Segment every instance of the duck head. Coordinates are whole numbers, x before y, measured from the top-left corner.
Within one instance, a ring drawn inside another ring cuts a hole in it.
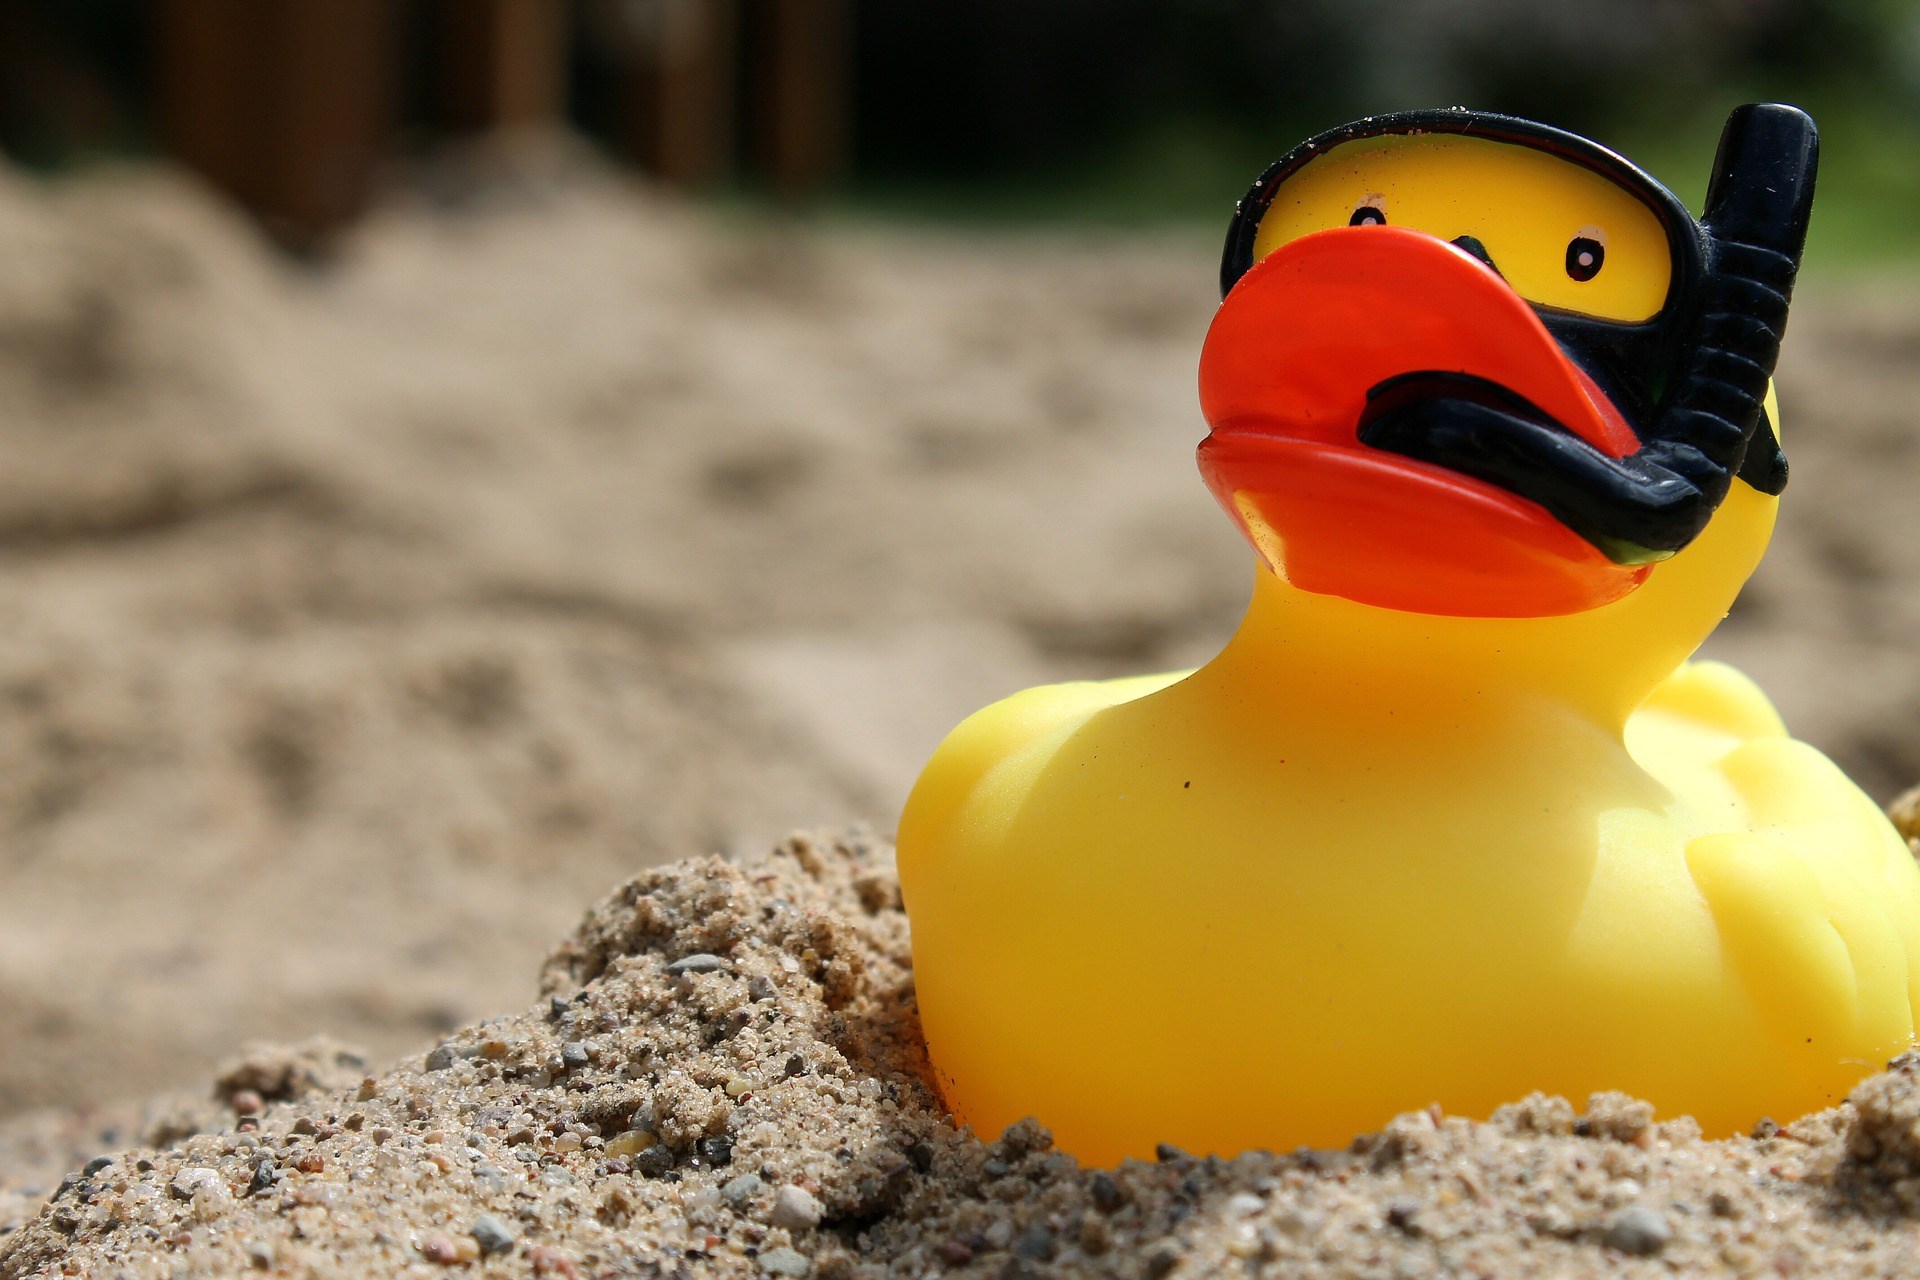
[[[1818,145],[1811,119],[1793,107],[1762,103],[1736,109],[1726,125],[1701,221],[1659,183],[1613,152],[1574,135],[1523,120],[1456,109],[1367,118],[1311,139],[1270,167],[1238,205],[1221,266],[1224,298],[1201,354],[1201,404],[1212,431],[1199,450],[1203,476],[1274,574],[1296,589],[1404,612],[1465,617],[1550,617],[1585,612],[1627,597],[1705,532],[1737,487],[1770,508],[1787,479],[1776,431],[1765,406],[1810,212]],[[1739,575],[1743,581],[1764,548],[1764,532]]]

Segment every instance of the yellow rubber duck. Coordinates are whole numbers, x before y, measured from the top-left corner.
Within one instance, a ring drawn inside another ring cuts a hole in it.
[[[1460,110],[1373,117],[1312,140],[1275,164],[1241,203],[1227,241],[1223,302],[1201,355],[1202,473],[1261,556],[1247,617],[1220,656],[1193,672],[1035,688],[975,713],[940,746],[906,804],[898,844],[925,1034],[947,1103],[982,1135],[1033,1115],[1081,1160],[1104,1164],[1171,1144],[1196,1154],[1340,1144],[1411,1108],[1479,1116],[1535,1090],[1572,1097],[1623,1089],[1720,1135],[1827,1106],[1913,1041],[1920,980],[1920,871],[1885,816],[1818,751],[1789,737],[1764,694],[1729,666],[1689,660],[1763,556],[1785,479],[1769,382],[1810,207],[1817,139],[1798,110],[1764,103],[1730,117],[1701,222],[1647,175],[1592,142],[1529,122]]]

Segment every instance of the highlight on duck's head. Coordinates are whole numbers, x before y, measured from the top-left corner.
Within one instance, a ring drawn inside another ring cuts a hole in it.
[[[1201,407],[1212,431],[1199,449],[1202,475],[1271,569],[1298,589],[1437,616],[1522,617],[1574,614],[1624,598],[1704,531],[1737,483],[1769,501],[1785,487],[1786,467],[1765,403],[1806,232],[1818,153],[1813,121],[1794,107],[1754,103],[1729,116],[1701,221],[1662,185],[1613,152],[1569,133],[1520,119],[1457,109],[1370,117],[1310,139],[1270,167],[1237,206],[1221,264],[1224,301],[1205,340],[1200,369]]]

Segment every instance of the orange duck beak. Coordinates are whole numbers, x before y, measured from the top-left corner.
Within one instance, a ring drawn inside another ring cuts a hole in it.
[[[1646,578],[1650,566],[1617,564],[1542,507],[1509,491],[1437,465],[1367,446],[1359,436],[1371,410],[1401,394],[1417,394],[1421,375],[1463,376],[1516,398],[1610,457],[1625,457],[1640,441],[1621,413],[1557,343],[1530,306],[1490,266],[1435,236],[1407,228],[1366,226],[1321,231],[1284,245],[1249,270],[1231,290],[1209,329],[1200,363],[1201,405],[1212,432],[1199,448],[1200,469],[1214,494],[1276,574],[1301,589],[1392,609],[1439,615],[1497,617],[1556,616],[1598,607],[1630,593]]]

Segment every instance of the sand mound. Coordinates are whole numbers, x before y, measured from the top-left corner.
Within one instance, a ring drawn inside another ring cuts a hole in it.
[[[1907,1273],[1920,1255],[1920,1054],[1863,1083],[1847,1105],[1744,1140],[1704,1143],[1690,1120],[1656,1122],[1649,1107],[1619,1095],[1596,1095],[1582,1115],[1562,1099],[1526,1098],[1481,1124],[1419,1111],[1341,1150],[1198,1160],[1168,1149],[1158,1163],[1084,1171],[1030,1124],[984,1144],[947,1124],[929,1088],[913,1011],[906,924],[885,846],[855,836],[790,842],[751,865],[704,859],[643,875],[599,906],[545,966],[546,1000],[526,1013],[470,1026],[428,1053],[341,1090],[326,1084],[359,1063],[329,1045],[243,1061],[223,1073],[210,1103],[160,1122],[171,1143],[97,1158],[65,1180],[31,1222],[0,1243],[0,1276],[432,1275],[450,1267],[501,1275],[871,1277],[924,1274],[1198,1276],[1248,1269],[1308,1277],[1739,1274],[1850,1276]],[[226,1128],[183,1136],[223,1110]]]
[[[886,820],[941,731],[981,701],[1094,661],[1166,661],[1230,609],[1246,569],[1190,472],[1189,341],[1207,316],[1206,272],[1151,246],[1008,247],[716,223],[587,168],[553,190],[462,210],[396,206],[334,267],[305,271],[274,258],[232,217],[185,182],[154,172],[110,173],[50,188],[0,176],[0,228],[15,247],[0,270],[0,750],[0,1113],[140,1095],[194,1078],[247,1039],[335,1032],[388,1054],[525,998],[527,969],[586,902],[637,868],[688,849],[752,848],[822,818]]]

